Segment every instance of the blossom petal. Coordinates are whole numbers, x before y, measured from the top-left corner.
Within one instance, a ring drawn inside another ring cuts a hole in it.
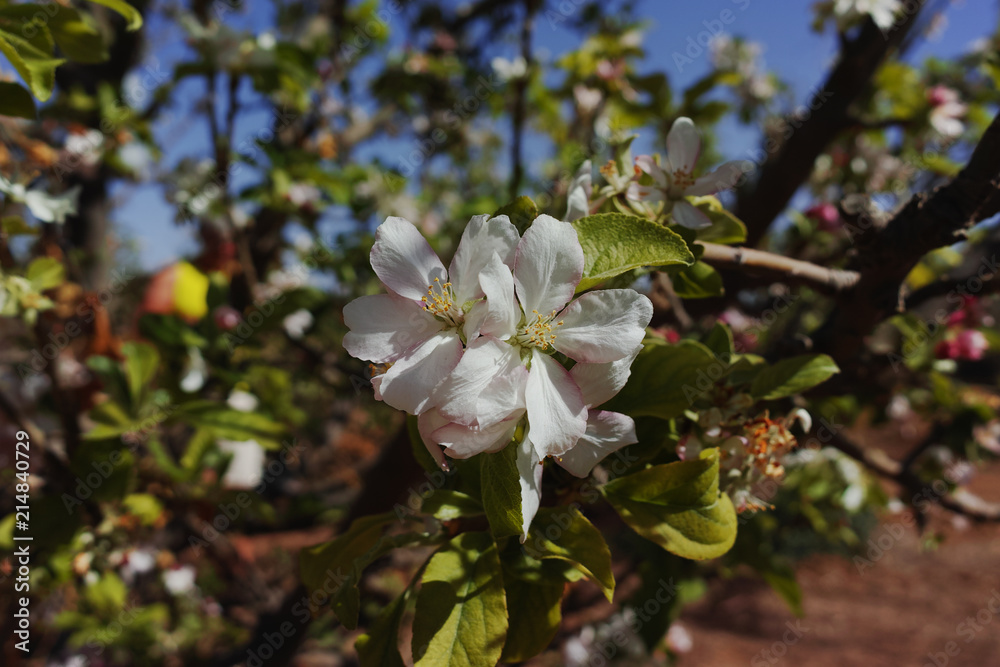
[[[677,224],[690,229],[701,229],[711,226],[711,220],[706,214],[699,210],[687,201],[676,201],[672,210],[673,219]]]
[[[713,194],[733,188],[745,174],[749,173],[754,169],[752,161],[731,161],[723,164],[713,171],[696,179],[694,183],[684,191],[684,195],[701,196]]]
[[[664,190],[656,187],[648,186],[641,186],[635,183],[630,184],[626,193],[626,197],[634,201],[645,201],[653,203],[664,201],[666,198],[666,194]]]
[[[434,399],[442,414],[451,421],[468,426],[478,424],[485,427],[505,418],[512,412],[524,406],[524,387],[527,382],[526,372],[517,349],[490,336],[483,336],[476,339],[470,344],[453,370],[436,389]]]
[[[418,416],[417,423],[420,436],[425,447],[440,468],[446,471],[450,469],[445,457],[444,452],[441,447],[432,436],[433,432],[449,423],[447,418],[443,417],[437,409],[431,409]]]
[[[450,423],[434,431],[431,438],[448,449],[444,450],[453,458],[464,459],[481,453],[498,451],[507,445],[514,436],[520,416],[508,420],[499,422],[489,427],[469,426],[454,423]]]
[[[635,164],[645,173],[652,177],[656,186],[660,189],[666,189],[668,186],[668,181],[667,174],[664,169],[653,160],[652,156],[648,155],[640,155],[635,158]]]
[[[531,439],[541,460],[546,456],[558,456],[569,450],[585,432],[587,412],[581,393],[569,374],[558,362],[535,349],[532,355],[532,364],[527,380],[525,395],[529,423],[532,434]]]
[[[482,290],[486,296],[487,315],[479,333],[483,335],[491,335],[504,341],[516,332],[516,328],[521,316],[521,312],[516,300],[513,276],[508,266],[502,262],[499,254],[494,254],[490,262],[480,274],[479,279]]]
[[[573,225],[545,215],[538,217],[525,233],[517,248],[513,273],[517,296],[525,313],[530,313],[534,310],[547,314],[562,308],[572,297],[582,276],[584,264],[584,254]]]
[[[442,329],[442,323],[413,301],[390,294],[379,294],[361,297],[350,302],[343,309],[344,320],[350,331],[344,336],[343,347],[353,357],[382,364],[391,361],[416,344],[422,342]]]
[[[648,298],[631,289],[610,289],[590,292],[573,301],[556,319],[563,324],[557,326],[553,344],[555,349],[578,361],[597,363],[616,361],[631,353],[642,340],[653,313],[652,305]]]
[[[667,159],[671,172],[680,171],[691,174],[700,154],[701,146],[701,138],[695,125],[691,119],[686,117],[679,117],[673,124],[667,136]]]
[[[518,447],[516,461],[520,479],[522,526],[522,534],[519,541],[523,544],[527,538],[529,528],[540,506],[542,491],[541,487],[543,467],[535,446],[529,437],[530,433],[530,428]]]
[[[479,215],[472,218],[466,228],[450,265],[448,274],[454,290],[456,304],[460,306],[470,300],[483,296],[479,278],[481,272],[490,262],[494,254],[499,255],[501,262],[509,266],[513,265],[514,257],[519,240],[519,233],[506,215],[491,218],[486,215]]]
[[[436,278],[442,283],[447,282],[447,274],[444,266],[429,244],[412,223],[400,217],[389,217],[376,229],[376,240],[370,254],[371,264],[377,276],[390,290],[403,297],[417,301],[427,295],[428,287],[434,284]]]
[[[574,381],[580,389],[585,405],[591,407],[600,405],[611,399],[623,388],[631,374],[631,366],[638,353],[644,348],[640,344],[628,355],[616,361],[603,363],[578,363],[570,370],[570,374]]]
[[[434,406],[432,396],[437,385],[441,383],[456,366],[462,356],[462,342],[455,332],[439,332],[422,343],[410,349],[389,368],[381,377],[379,392],[382,398],[387,404],[412,414],[418,415]]]
[[[561,456],[556,458],[558,464],[575,476],[583,478],[589,475],[594,466],[610,454],[627,445],[637,443],[634,420],[626,415],[613,412],[592,410],[589,412],[586,432],[579,440],[576,446]]]

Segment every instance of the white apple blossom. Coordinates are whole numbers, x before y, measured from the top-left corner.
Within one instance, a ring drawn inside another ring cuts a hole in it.
[[[482,215],[473,218],[467,226],[448,270],[413,224],[402,218],[390,217],[376,230],[376,241],[370,253],[371,265],[389,293],[361,297],[344,306],[344,320],[350,330],[342,343],[351,356],[372,362],[375,373],[372,380],[376,398],[416,416],[435,406],[434,390],[458,363],[463,353],[463,342],[472,343],[480,333],[494,331],[497,316],[483,300],[494,282],[490,277],[503,270],[509,275],[518,241],[518,232],[506,216],[493,217]]]
[[[667,155],[663,166],[648,155],[640,155],[635,158],[636,167],[651,177],[654,183],[647,186],[632,182],[627,194],[628,198],[637,201],[653,203],[664,202],[665,206],[664,212],[671,214],[675,222],[685,227],[696,229],[708,227],[712,220],[685,199],[689,196],[702,196],[714,194],[733,187],[754,166],[748,161],[732,161],[725,163],[712,172],[697,178],[693,178],[693,171],[701,150],[701,138],[692,120],[683,116],[675,121],[667,137]]]
[[[435,390],[432,401],[438,407],[421,415],[418,423],[425,443],[439,443],[454,458],[466,458],[484,452],[495,452],[507,446],[521,426],[524,434],[518,443],[517,463],[521,479],[523,537],[540,504],[542,461],[550,456],[574,475],[585,476],[603,457],[624,445],[636,442],[633,420],[625,415],[594,409],[615,395],[626,381],[652,315],[652,305],[646,297],[628,288],[593,291],[572,300],[583,273],[584,255],[573,225],[547,216],[538,217],[517,245],[513,273],[502,264],[479,277],[490,307],[476,339],[472,340],[454,369]],[[577,362],[569,371],[555,358],[555,352]],[[444,457],[437,451],[439,464]]]

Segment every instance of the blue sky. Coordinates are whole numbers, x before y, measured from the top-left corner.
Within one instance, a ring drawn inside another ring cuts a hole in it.
[[[689,2],[677,0],[640,0],[638,14],[647,20],[644,43],[649,55],[641,70],[666,72],[674,89],[681,90],[710,70],[706,51],[679,65],[674,54],[696,54],[699,38],[704,41],[706,31],[719,31],[763,43],[765,64],[790,83],[798,101],[805,101],[811,88],[821,83],[837,52],[836,40],[830,29],[820,36],[810,30],[813,3],[800,0],[708,0]],[[152,184],[118,186],[114,192],[119,201],[114,218],[122,237],[136,242],[141,266],[151,270],[197,249],[191,226],[179,227],[173,222],[173,209],[164,201],[162,186]],[[908,61],[919,62],[929,56],[950,57],[964,52],[972,41],[985,36],[997,27],[997,15],[993,3],[953,1],[946,11],[947,24],[932,41],[924,41],[908,54]],[[162,166],[174,165],[181,157],[210,155],[208,126],[200,116],[192,122],[190,107],[205,92],[202,84],[193,81],[182,85],[176,94],[179,102],[172,116],[154,128],[161,146],[166,147]],[[154,17],[149,21],[150,46],[146,63],[157,62],[161,71],[189,57],[180,29]],[[553,25],[542,16],[536,29],[535,53],[556,56],[578,46],[578,35],[563,24]],[[759,142],[757,132],[730,119],[719,125],[719,150],[729,157],[742,157]],[[225,14],[227,23],[238,29],[265,30],[270,22],[271,4],[262,0],[252,0],[250,9]],[[266,113],[253,112],[242,115],[237,125],[237,142],[263,125]],[[496,55],[513,57],[517,50],[514,44],[496,44]],[[385,143],[376,149],[392,162],[394,146]],[[398,45],[398,33],[392,42]]]

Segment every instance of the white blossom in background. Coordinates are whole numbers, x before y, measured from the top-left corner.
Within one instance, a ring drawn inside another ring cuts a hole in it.
[[[711,225],[711,219],[685,199],[690,196],[707,196],[734,187],[743,175],[754,169],[750,161],[732,161],[725,163],[710,173],[697,178],[692,175],[701,150],[701,138],[695,125],[689,118],[681,117],[675,121],[667,137],[667,153],[662,165],[648,155],[640,155],[635,158],[636,167],[653,179],[653,185],[631,184],[627,193],[628,198],[634,201],[656,204],[663,201],[665,213],[669,213],[677,224],[692,229],[701,229]]]
[[[343,340],[344,348],[354,357],[373,362],[372,382],[376,398],[411,414],[420,414],[434,407],[433,392],[458,363],[463,353],[463,343],[472,344],[480,333],[492,331],[497,319],[507,315],[490,313],[490,307],[499,303],[491,298],[488,306],[482,297],[492,297],[487,291],[504,271],[508,276],[518,241],[517,230],[506,216],[493,217],[482,215],[473,218],[467,226],[448,270],[413,224],[401,218],[390,217],[376,230],[376,240],[370,254],[371,265],[388,293],[361,297],[347,304],[343,310],[345,323],[350,330]]]
[[[199,349],[193,346],[188,348],[188,354],[183,366],[181,379],[179,384],[181,389],[186,393],[193,393],[198,391],[203,387],[207,377],[208,371],[207,365]]]
[[[550,456],[571,473],[584,478],[601,459],[624,445],[636,442],[633,419],[625,415],[596,409],[624,386],[652,315],[650,299],[630,289],[597,290],[572,299],[583,273],[584,255],[573,225],[544,215],[537,218],[518,243],[512,272],[504,264],[479,278],[491,307],[469,316],[475,336],[451,373],[436,387],[432,400],[438,409],[422,414],[418,424],[425,441],[443,445],[449,455],[460,459],[505,448],[522,428],[518,449],[524,539],[541,500],[541,461]],[[569,372],[552,355],[556,351],[577,362]]]
[[[223,439],[217,439],[217,444],[220,451],[231,456],[229,464],[221,481],[223,487],[229,489],[251,489],[257,487],[261,482],[263,475],[263,468],[266,454],[264,449],[256,440],[238,441]]]
[[[78,164],[88,167],[95,166],[102,158],[105,139],[101,131],[91,128],[81,133],[72,132],[67,135],[64,145],[64,149],[74,164]]]
[[[894,25],[902,8],[901,0],[834,0],[832,11],[841,27],[846,27],[855,23],[866,16],[870,16],[875,24],[882,30],[887,30]]]
[[[51,195],[40,189],[27,189],[22,184],[13,183],[0,175],[0,192],[12,201],[25,204],[34,217],[41,222],[63,224],[67,216],[76,214],[78,210],[78,201],[81,188],[76,186],[58,195]]]
[[[958,92],[946,86],[939,85],[931,88],[927,91],[927,98],[932,107],[929,117],[930,124],[938,133],[947,138],[954,138],[960,136],[964,131],[965,126],[961,119],[967,114],[968,107],[960,101]]]
[[[502,57],[495,57],[491,62],[492,67],[497,76],[504,82],[522,79],[527,73],[527,63],[523,57],[517,56],[513,60],[509,60]]]
[[[304,308],[296,311],[290,314],[283,319],[283,327],[289,336],[293,339],[298,340],[302,338],[314,322],[314,318],[310,311]]]
[[[227,399],[227,405],[233,409],[242,412],[253,412],[259,406],[259,399],[253,394],[243,390],[237,389],[232,391]]]
[[[162,577],[164,585],[168,592],[175,596],[181,596],[193,592],[195,588],[195,571],[192,566],[186,565],[164,571]]]

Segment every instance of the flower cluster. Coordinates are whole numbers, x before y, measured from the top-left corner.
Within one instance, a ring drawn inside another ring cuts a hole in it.
[[[524,536],[540,503],[542,461],[549,456],[575,476],[585,477],[607,455],[636,440],[633,420],[625,415],[597,409],[624,386],[653,312],[650,300],[631,289],[598,290],[573,298],[584,269],[584,253],[572,224],[542,215],[521,237],[506,216],[472,218],[447,269],[415,227],[405,219],[390,217],[378,228],[370,262],[389,293],[358,298],[345,307],[345,348],[352,356],[372,362],[375,397],[418,417],[421,436],[440,466],[447,467],[444,453],[459,459],[516,445],[520,477]]]
[[[627,192],[627,198],[640,206],[663,203],[663,213],[670,214],[676,224],[693,229],[701,229],[711,225],[710,218],[688,201],[687,197],[712,195],[735,186],[743,176],[753,170],[753,163],[746,161],[732,161],[725,163],[710,173],[696,178],[692,175],[701,152],[701,138],[695,125],[689,118],[681,117],[674,122],[667,136],[667,156],[662,164],[649,155],[640,155],[635,158],[635,173],[638,180],[644,173],[653,181],[649,186],[632,181]]]
[[[749,419],[744,413],[755,403],[749,394],[737,393],[728,398],[723,404],[703,412],[693,430],[679,441],[676,451],[681,460],[695,460],[705,448],[719,447],[721,453],[720,472],[720,483],[733,499],[738,512],[756,511],[770,507],[765,500],[758,496],[758,488],[764,481],[779,482],[786,472],[781,460],[797,446],[796,439],[789,429],[795,421],[800,421],[807,432],[811,426],[811,418],[805,410],[795,409],[784,418],[771,418],[767,412]]]

